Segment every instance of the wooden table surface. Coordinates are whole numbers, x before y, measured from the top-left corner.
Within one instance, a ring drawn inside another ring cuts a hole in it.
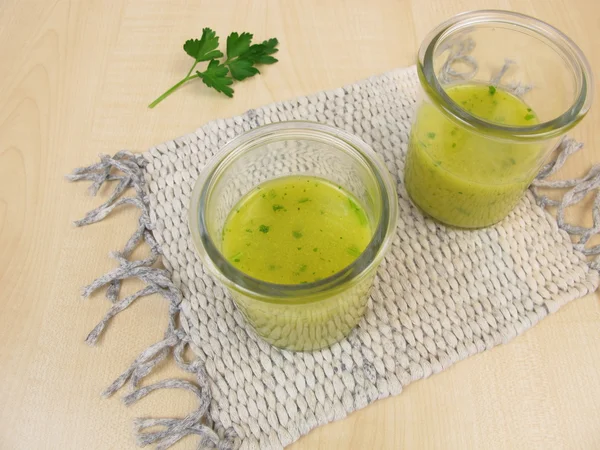
[[[414,62],[416,49],[429,29],[457,12],[484,7],[516,10],[544,19],[570,35],[589,57],[593,69],[600,78],[600,3],[595,0],[370,0],[243,1],[156,0],[64,1],[2,0],[0,8],[0,152],[0,449],[134,449],[130,422],[135,416],[183,414],[195,406],[195,399],[183,392],[159,392],[127,409],[117,397],[103,401],[99,394],[143,348],[161,338],[166,322],[166,303],[157,296],[143,300],[116,318],[97,347],[87,347],[82,340],[107,310],[107,301],[99,295],[85,301],[80,299],[80,287],[116,265],[108,256],[109,251],[121,248],[133,229],[138,212],[126,208],[93,227],[76,229],[70,224],[101,201],[85,196],[85,186],[68,184],[62,177],[74,167],[94,162],[99,153],[111,153],[124,148],[138,151],[193,130],[211,119],[230,116],[267,103],[338,86]],[[408,386],[400,396],[380,401],[340,421],[313,431],[293,445],[292,449],[449,448],[600,448],[600,302],[596,295],[573,302],[509,344],[469,359],[432,378]],[[207,25],[223,36],[233,30],[254,32],[258,38],[277,37],[281,40],[280,63],[265,69],[263,74],[239,85],[233,100],[213,93],[198,82],[189,84],[152,111],[145,105],[187,72],[190,60],[180,48],[186,39],[198,36]],[[600,100],[597,93],[593,110],[571,134],[586,143],[586,149],[569,161],[561,176],[581,175],[600,158]],[[175,367],[166,366],[153,379],[179,374]],[[177,448],[195,448],[195,437],[179,443]],[[590,223],[577,209],[570,217]],[[138,286],[127,282],[126,293]]]

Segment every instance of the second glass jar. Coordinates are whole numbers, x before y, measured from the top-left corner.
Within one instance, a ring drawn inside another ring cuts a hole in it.
[[[579,48],[566,36],[548,24],[524,15],[501,11],[478,11],[459,15],[439,26],[429,34],[419,50],[418,73],[422,89],[422,95],[411,131],[405,170],[405,186],[412,201],[427,214],[444,223],[458,227],[475,228],[489,226],[503,219],[515,206],[562,135],[581,120],[590,107],[593,83],[588,63]]]

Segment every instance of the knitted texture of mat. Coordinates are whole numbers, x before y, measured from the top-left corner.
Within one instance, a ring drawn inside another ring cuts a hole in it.
[[[139,445],[155,443],[158,448],[166,448],[188,434],[201,435],[200,446],[215,448],[283,448],[316,427],[341,418],[381,398],[399,394],[405,385],[439,372],[462,359],[514,338],[566,303],[596,290],[599,281],[596,263],[587,261],[585,243],[597,231],[565,224],[563,210],[599,185],[597,170],[584,179],[568,181],[557,187],[572,188],[559,203],[530,191],[507,218],[493,227],[471,231],[450,229],[427,218],[409,202],[403,183],[403,168],[418,83],[415,67],[394,71],[337,89],[253,109],[237,117],[212,121],[191,134],[157,146],[142,155],[123,152],[101,158],[101,162],[72,172],[71,180],[92,180],[91,190],[94,195],[105,181],[118,182],[112,197],[76,224],[83,225],[101,220],[120,204],[133,204],[142,210],[137,230],[122,251],[114,254],[120,265],[85,288],[84,296],[105,285],[113,307],[87,338],[93,344],[111,318],[141,296],[159,292],[170,302],[170,320],[164,339],[142,352],[129,369],[104,392],[109,396],[129,381],[133,391],[124,398],[127,405],[155,390],[170,387],[187,389],[199,396],[199,408],[183,418],[136,420]],[[339,127],[362,138],[382,157],[397,182],[399,209],[398,226],[392,249],[379,268],[365,317],[346,339],[318,352],[294,353],[270,346],[253,333],[225,290],[205,270],[193,248],[187,222],[187,207],[195,181],[207,160],[233,137],[263,124],[296,119],[312,120]],[[137,387],[145,375],[171,354],[181,368],[196,375],[197,383],[168,379],[150,386]],[[567,139],[560,145],[558,158],[544,167],[535,185],[553,186],[542,179],[558,170],[568,155],[582,147]],[[147,286],[132,296],[119,300],[120,281],[129,277],[141,278]],[[142,241],[150,245],[151,255],[143,261],[129,260],[130,253]],[[542,208],[548,203],[559,207],[559,223]],[[196,357],[190,362],[182,357],[188,344]],[[128,186],[136,189],[134,197],[122,197]],[[568,233],[581,236],[575,248]],[[155,268],[160,257],[166,269]]]

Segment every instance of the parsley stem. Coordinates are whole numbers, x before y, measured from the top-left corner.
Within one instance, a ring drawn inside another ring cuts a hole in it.
[[[185,77],[166,91],[160,96],[147,106],[150,108],[153,108],[161,102],[167,97],[171,94],[182,85],[191,79],[198,78],[199,74],[189,75],[195,66],[195,64],[186,77]]]
[[[198,63],[198,61],[195,61],[195,62],[190,69],[186,76],[186,78],[189,77]]]

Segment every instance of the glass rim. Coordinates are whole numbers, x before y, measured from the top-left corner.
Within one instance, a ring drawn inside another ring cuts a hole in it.
[[[481,131],[510,139],[530,139],[549,138],[564,133],[580,121],[589,110],[593,97],[594,84],[591,68],[587,59],[579,47],[565,34],[550,24],[530,16],[516,12],[501,10],[477,10],[458,14],[434,28],[425,38],[418,52],[417,70],[420,80],[428,95],[432,95],[446,113],[459,121],[463,125]],[[517,25],[527,29],[531,34],[543,37],[546,44],[550,41],[556,46],[555,50],[565,57],[573,69],[577,71],[581,81],[576,99],[570,107],[556,118],[530,126],[507,126],[485,120],[466,111],[450,98],[441,85],[433,66],[433,56],[439,42],[455,32],[474,25],[495,24]]]
[[[395,184],[385,165],[369,145],[352,134],[331,126],[309,121],[294,120],[263,125],[244,133],[225,144],[206,164],[196,181],[190,200],[188,211],[188,224],[194,245],[203,262],[227,286],[259,300],[269,303],[279,303],[278,299],[285,298],[288,304],[302,304],[320,300],[320,294],[327,292],[334,292],[347,285],[349,281],[358,282],[374,265],[379,263],[391,243],[397,220],[397,198]],[[366,164],[378,187],[381,212],[369,243],[365,249],[352,263],[330,276],[314,282],[301,284],[281,284],[264,281],[253,277],[238,269],[228,261],[218,248],[208,231],[205,213],[215,182],[226,167],[244,153],[270,142],[297,139],[301,138],[317,140],[338,147],[341,151],[352,152]]]

